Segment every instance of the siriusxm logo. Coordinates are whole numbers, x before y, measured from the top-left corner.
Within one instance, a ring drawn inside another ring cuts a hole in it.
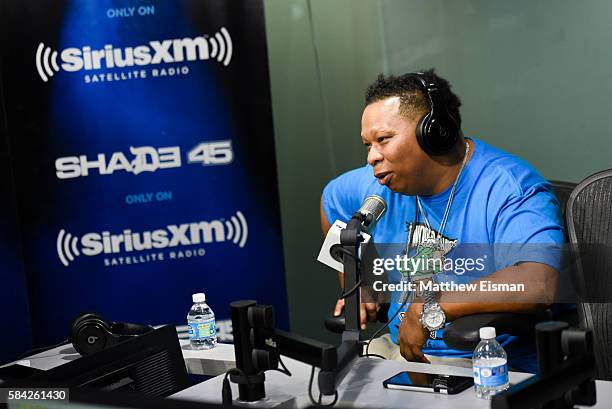
[[[72,72],[84,70],[93,70],[143,66],[190,61],[215,59],[225,66],[229,65],[233,52],[233,47],[230,35],[226,28],[222,27],[220,31],[210,36],[200,36],[193,38],[172,39],[159,41],[151,41],[147,44],[123,48],[116,48],[110,44],[105,45],[103,49],[93,49],[89,45],[81,48],[67,48],[59,52],[52,49],[41,42],[36,50],[36,67],[41,78],[45,83],[57,72],[61,70]],[[58,64],[58,55],[60,60]]]
[[[229,241],[243,248],[248,240],[248,224],[242,212],[237,211],[235,216],[231,216],[229,220],[222,219],[172,225],[152,231],[134,232],[129,229],[124,229],[122,233],[112,234],[108,231],[87,233],[79,237],[71,234],[63,229],[59,231],[56,242],[56,248],[58,256],[63,265],[67,267],[77,256],[96,256],[102,254],[110,254],[129,253],[157,249],[163,249],[207,243]]]

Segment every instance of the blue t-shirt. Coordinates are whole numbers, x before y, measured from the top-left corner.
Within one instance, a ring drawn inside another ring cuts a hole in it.
[[[532,166],[520,159],[476,139],[472,139],[474,150],[459,179],[445,229],[442,236],[448,258],[458,257],[457,253],[466,248],[472,253],[484,245],[492,255],[487,262],[487,273],[521,262],[541,262],[560,270],[560,251],[546,251],[547,244],[558,250],[564,241],[564,230],[559,205],[550,185]],[[416,209],[415,197],[393,192],[377,182],[371,166],[367,165],[343,174],[328,183],[323,192],[323,208],[330,224],[336,220],[347,221],[360,206],[366,196],[373,194],[381,196],[387,202],[387,212],[378,223],[372,235],[376,243],[398,244],[407,242],[409,230],[414,229],[412,246],[431,239],[438,233],[452,187],[434,196],[419,196],[429,227],[420,211],[418,220],[414,220]],[[531,352],[515,351],[516,360],[512,362],[512,351],[506,347],[516,338],[502,334],[497,338],[507,350],[511,367],[535,372],[535,359]],[[437,332],[441,339],[428,339],[423,349],[424,353],[436,356],[471,357],[471,353],[451,349],[443,342],[443,329]],[[434,281],[468,282],[475,279],[474,275],[435,274]],[[397,314],[389,326],[391,338],[396,343],[401,314]],[[389,311],[389,319],[394,316],[399,306],[399,294],[397,294]],[[397,281],[402,277],[397,271],[393,279]]]

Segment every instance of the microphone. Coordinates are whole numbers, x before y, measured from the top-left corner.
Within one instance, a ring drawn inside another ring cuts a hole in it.
[[[371,195],[366,197],[361,206],[353,215],[353,218],[359,218],[363,241],[358,256],[360,257],[362,247],[373,241],[370,234],[387,210],[387,206],[385,201],[382,197],[375,195]],[[344,265],[342,261],[341,252],[335,251],[335,249],[341,246],[340,241],[340,234],[342,230],[346,228],[346,223],[339,220],[336,220],[329,230],[317,258],[318,261],[340,272],[344,271]]]
[[[361,206],[354,216],[359,215],[361,220],[361,227],[364,232],[369,232],[373,231],[376,225],[385,213],[387,209],[387,205],[383,198],[377,195],[371,195],[366,198]]]

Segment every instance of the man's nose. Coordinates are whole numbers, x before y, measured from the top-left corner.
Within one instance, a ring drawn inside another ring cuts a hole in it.
[[[380,151],[373,146],[371,146],[368,152],[367,159],[367,163],[372,166],[375,166],[378,162],[382,161],[383,157]]]

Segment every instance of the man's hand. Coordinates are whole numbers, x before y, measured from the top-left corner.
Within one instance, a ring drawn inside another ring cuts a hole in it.
[[[412,303],[401,321],[398,333],[398,342],[401,354],[406,360],[416,362],[430,363],[422,352],[422,348],[428,336],[428,332],[422,325],[419,320],[423,307],[423,303]]]
[[[366,322],[377,322],[377,313],[379,309],[379,304],[375,303],[360,303],[360,321],[361,329],[366,329]],[[339,299],[336,304],[334,312],[334,316],[339,316],[344,309],[345,303],[344,299]]]

